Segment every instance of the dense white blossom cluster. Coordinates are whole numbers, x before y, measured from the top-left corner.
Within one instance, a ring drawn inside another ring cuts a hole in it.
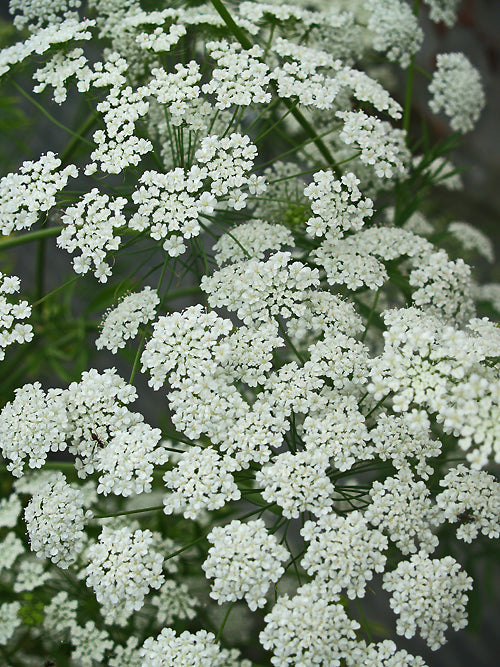
[[[450,624],[456,631],[467,625],[466,605],[467,601],[466,592],[472,588],[472,580],[454,559],[449,556],[439,559],[431,559],[424,553],[419,553],[412,556],[409,560],[400,562],[394,571],[385,573],[383,587],[391,593],[390,606],[398,614],[397,633],[408,638],[413,637],[417,629],[422,637],[427,642],[431,649],[435,650],[445,642],[444,633]]]
[[[52,0],[48,2],[45,0],[10,0],[9,5],[9,12],[14,15],[14,23],[17,28],[22,29],[28,26],[32,32],[46,24],[56,24],[67,18],[75,18],[79,17],[76,11],[82,4],[81,0]]]
[[[356,647],[356,630],[360,627],[357,622],[348,618],[343,605],[331,603],[322,596],[314,584],[306,584],[300,588],[292,599],[288,595],[280,596],[271,611],[264,619],[266,626],[259,636],[262,645],[273,653],[272,664],[278,667],[286,667],[294,664],[323,665],[339,665],[341,659],[351,656]]]
[[[7,527],[11,528],[15,526],[18,518],[21,512],[22,506],[17,494],[13,493],[9,497],[1,498],[0,501],[0,527]]]
[[[68,630],[77,625],[77,612],[78,604],[77,600],[71,599],[66,591],[59,591],[51,600],[49,604],[44,607],[44,616],[43,627],[50,633],[60,633],[65,630]]]
[[[17,172],[10,173],[0,180],[0,229],[3,235],[8,235],[17,230],[27,229],[40,219],[41,214],[46,213],[56,204],[56,196],[66,185],[70,177],[76,178],[78,171],[76,167],[71,164],[59,170],[62,164],[60,158],[54,153],[49,151],[37,161],[25,161]]]
[[[384,333],[385,351],[372,361],[372,383],[367,387],[377,401],[392,392],[394,409],[398,412],[407,412],[411,403],[424,407],[434,413],[446,432],[453,433],[464,450],[470,450],[467,457],[475,468],[484,467],[492,451],[498,462],[500,455],[498,445],[500,417],[500,407],[498,401],[498,377],[486,362],[489,358],[498,356],[500,341],[497,327],[487,320],[471,320],[467,329],[461,330],[445,324],[442,320],[413,308],[385,312],[384,317],[389,329]]]
[[[426,4],[429,6],[431,19],[436,22],[442,22],[449,27],[453,26],[456,20],[459,7],[461,3],[461,0],[425,0]]]
[[[60,104],[67,99],[68,80],[73,77],[80,81],[88,72],[87,61],[83,49],[77,48],[68,53],[55,53],[49,61],[35,72],[33,78],[39,82],[32,90],[36,93],[43,92],[49,84],[54,90],[53,98],[56,103]]]
[[[190,595],[188,586],[185,584],[180,584],[172,579],[169,579],[164,582],[156,595],[151,598],[151,602],[157,609],[157,619],[159,623],[166,625],[171,625],[175,618],[182,619],[193,619],[196,614],[196,609],[199,605],[198,601]]]
[[[362,198],[358,186],[360,182],[353,173],[349,172],[337,180],[331,171],[321,171],[314,174],[314,182],[304,189],[304,195],[312,201],[311,207],[315,216],[310,218],[307,222],[307,233],[313,236],[322,236],[327,234],[329,238],[341,238],[347,230],[357,231],[364,225],[364,219],[371,216],[373,203],[369,198]]]
[[[404,69],[410,65],[411,58],[420,48],[423,41],[423,30],[419,27],[417,18],[413,13],[409,4],[403,0],[367,0],[365,4],[370,12],[368,23],[369,30],[374,33],[373,42],[374,49],[380,51],[386,51],[389,60],[399,62]]]
[[[83,627],[76,624],[72,625],[70,629],[70,640],[75,649],[71,652],[71,657],[74,662],[82,667],[91,667],[96,662],[102,662],[104,658],[106,651],[113,647],[113,642],[106,630],[98,628],[94,621],[87,621]]]
[[[258,260],[263,260],[267,251],[273,250],[278,251],[284,246],[294,246],[293,234],[284,225],[274,224],[257,219],[242,224],[221,235],[213,247],[218,265],[242,261],[248,258],[254,258]]]
[[[268,532],[262,519],[246,522],[235,520],[224,526],[213,528],[207,536],[208,541],[213,545],[208,552],[208,556],[202,566],[207,578],[214,579],[210,595],[220,603],[244,598],[252,612],[266,604],[266,594],[272,582],[276,583],[285,571],[281,563],[289,557],[288,551],[273,535]]]
[[[359,511],[353,511],[345,517],[330,513],[320,517],[317,522],[307,521],[300,533],[309,544],[301,563],[309,575],[314,577],[314,582],[329,600],[337,600],[341,591],[345,588],[347,596],[351,599],[364,596],[367,581],[371,580],[375,572],[379,573],[384,572],[386,557],[383,553],[387,548],[388,540],[382,533],[369,527],[367,521]]]
[[[440,516],[438,509],[434,506],[430,497],[430,493],[424,482],[415,480],[408,468],[402,468],[395,477],[388,477],[383,483],[375,481],[370,491],[371,503],[365,513],[366,519],[382,531],[387,533],[389,537],[404,554],[419,552],[432,553],[438,544],[438,537],[432,533],[432,527],[438,524]]]
[[[84,501],[82,492],[67,483],[62,473],[58,472],[35,493],[25,510],[25,518],[32,551],[36,552],[39,557],[47,557],[60,567],[66,568],[73,562],[83,546],[85,521],[93,515],[83,510]]]
[[[156,308],[160,302],[158,295],[151,287],[147,286],[139,292],[132,293],[124,297],[118,305],[108,311],[103,319],[101,326],[101,333],[96,340],[97,349],[107,348],[115,354],[119,348],[124,347],[127,340],[136,337],[141,324],[146,324],[155,318]]]
[[[462,246],[466,250],[478,253],[491,263],[495,261],[494,249],[493,244],[489,237],[480,230],[465,222],[456,221],[448,224],[448,231]]]
[[[10,295],[14,294],[20,290],[20,279],[16,276],[9,276],[5,275],[0,272],[0,362],[5,356],[5,348],[16,342],[20,343],[32,341],[33,335],[33,327],[29,324],[24,324],[15,320],[24,320],[31,316],[31,308],[25,300],[12,303]]]
[[[286,452],[277,456],[272,463],[265,466],[256,474],[256,484],[263,489],[262,496],[267,502],[276,503],[282,508],[283,516],[290,518],[298,518],[302,512],[308,511],[315,515],[321,515],[327,513],[333,503],[334,487],[326,473],[329,465],[328,456],[319,449],[318,451]]]
[[[119,248],[120,237],[115,235],[115,229],[126,225],[123,209],[127,202],[123,197],[111,198],[106,194],[101,194],[96,187],[89,192],[75,205],[67,208],[63,216],[62,220],[65,225],[57,240],[58,246],[72,253],[77,249],[81,250],[81,254],[73,260],[73,267],[76,273],[85,274],[94,266],[94,274],[100,282],[106,282],[111,273],[111,268],[105,260],[108,252]]]
[[[461,464],[451,469],[439,483],[445,490],[437,495],[436,502],[442,513],[444,518],[451,523],[458,523],[456,534],[458,539],[470,542],[481,533],[490,538],[497,538],[500,533],[500,485],[493,476],[484,471],[472,470]]]
[[[242,495],[231,474],[231,469],[234,465],[230,458],[221,457],[217,451],[210,447],[203,449],[199,447],[191,447],[187,452],[183,453],[177,465],[163,476],[166,487],[172,491],[164,499],[164,510],[166,514],[183,512],[185,518],[196,519],[203,510],[214,510],[222,507],[231,500],[238,500]]]
[[[0,605],[0,646],[5,646],[14,634],[17,628],[22,624],[22,620],[19,614],[21,607],[21,603],[17,601],[12,602],[6,602]]]
[[[450,120],[450,125],[453,130],[463,133],[471,131],[477,122],[485,104],[485,95],[479,73],[463,53],[444,53],[437,55],[437,68],[434,73],[429,88],[432,98],[429,103],[431,110],[435,113],[443,112]]]
[[[162,572],[163,556],[153,548],[153,533],[148,530],[139,530],[133,531],[127,528],[113,529],[103,526],[98,542],[90,546],[87,553],[89,563],[85,570],[86,584],[94,589],[98,601],[101,605],[102,612],[109,623],[118,622],[123,625],[130,614],[142,608],[145,596],[151,588],[159,589],[164,580]]]
[[[156,639],[148,638],[141,649],[140,654],[142,661],[142,665],[149,665],[153,667],[169,667],[173,665],[180,667],[202,667],[206,665],[212,667],[250,667],[251,663],[247,660],[238,660],[239,652],[235,649],[229,650],[220,648],[215,639],[215,635],[204,630],[193,633],[186,631],[177,636],[174,630],[170,628],[164,628]]]
[[[45,582],[51,578],[51,573],[46,571],[44,564],[32,559],[24,559],[19,565],[15,580],[13,586],[14,593],[28,592],[32,591],[39,587],[44,585]]]

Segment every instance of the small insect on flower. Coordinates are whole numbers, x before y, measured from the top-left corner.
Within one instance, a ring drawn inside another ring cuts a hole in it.
[[[97,443],[97,445],[101,448],[105,448],[106,445],[97,434],[92,431],[91,430],[90,434],[93,441]]]
[[[457,518],[459,522],[464,524],[467,523],[471,523],[475,521],[475,517],[472,515],[470,511],[467,510],[459,514]]]

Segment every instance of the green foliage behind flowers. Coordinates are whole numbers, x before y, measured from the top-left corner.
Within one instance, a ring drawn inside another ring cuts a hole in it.
[[[467,258],[495,259],[491,242],[465,220],[433,220],[427,204],[434,187],[461,188],[461,180],[448,155],[458,135],[437,142],[410,134],[416,54],[423,39],[418,2],[182,2],[11,0],[14,24],[23,34],[0,51],[0,76],[11,94],[0,99],[0,130],[15,143],[24,118],[16,104],[30,105],[57,136],[41,151],[7,156],[0,183],[0,355],[0,489],[0,663],[17,666],[49,662],[86,667],[239,667],[425,665],[424,657],[409,654],[398,639],[418,635],[431,650],[440,649],[453,631],[465,628],[480,596],[477,573],[483,558],[492,562],[499,533],[500,488],[491,467],[500,461],[500,333],[494,321],[481,315],[498,311],[499,285],[478,286]],[[453,131],[470,131],[484,103],[480,76],[462,54],[443,54],[432,77],[430,109],[448,115]],[[406,71],[406,94],[401,101],[383,87],[394,65]],[[384,628],[368,603],[375,592],[398,617]],[[453,24],[457,3],[431,3],[431,17]]]

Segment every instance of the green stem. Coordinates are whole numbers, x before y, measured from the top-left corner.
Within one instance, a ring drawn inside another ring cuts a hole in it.
[[[108,514],[100,515],[96,515],[92,518],[95,520],[99,520],[102,519],[128,515],[147,512],[156,511],[163,509],[164,505],[159,505],[161,506],[156,506],[139,509],[126,511],[122,511]]]
[[[380,288],[379,288],[376,293],[370,312],[368,316],[365,329],[361,337],[361,342],[364,342],[372,319],[377,305],[380,294]]]
[[[411,58],[407,76],[403,117],[403,128],[405,132],[407,145],[409,143],[409,134],[411,111],[413,88],[415,65],[415,57],[414,54]],[[418,17],[419,9],[419,0],[414,0],[413,7],[413,14]]]
[[[228,619],[230,613],[236,602],[232,602],[229,606],[219,629],[215,638],[215,643],[218,643],[221,638],[223,631]]]
[[[313,140],[322,156],[323,156],[329,165],[334,164],[334,159],[327,147],[317,135],[312,126],[298,109],[293,107],[296,104],[285,98],[281,98],[277,92],[277,87],[275,83],[271,82],[270,86],[278,98],[283,102],[306,133]],[[230,30],[243,47],[245,49],[251,49],[253,45],[251,41],[236,23],[226,8],[222,0],[210,0],[213,6],[223,19]]]
[[[10,236],[5,239],[0,239],[0,252],[3,250],[20,245],[36,241],[49,237],[58,235],[63,230],[63,226],[58,226],[41,229],[18,236]]]
[[[93,148],[94,144],[88,140],[78,134],[60,122],[53,116],[35,99],[30,95],[14,81],[12,81],[13,86],[28,100],[44,115],[53,123],[58,127],[66,132],[70,134],[78,140],[83,142],[87,144]]]

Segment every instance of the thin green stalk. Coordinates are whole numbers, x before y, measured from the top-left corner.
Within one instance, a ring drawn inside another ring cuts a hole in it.
[[[219,629],[215,638],[215,643],[218,643],[222,636],[223,631],[229,617],[229,615],[231,611],[236,603],[237,602],[232,602],[229,606]]]
[[[376,293],[370,312],[368,316],[365,329],[361,337],[361,342],[364,342],[365,339],[374,314],[376,309],[380,294],[380,288],[379,288]]]
[[[3,250],[39,240],[45,238],[58,235],[63,229],[63,225],[59,226],[41,229],[32,232],[28,232],[22,235],[9,236],[7,239],[0,239],[0,252]]]
[[[14,81],[11,82],[15,88],[53,123],[58,127],[71,135],[77,139],[87,144],[93,148],[94,144],[85,138],[79,135],[75,132],[63,124],[59,121],[53,116],[35,99],[30,95]]]
[[[410,141],[409,134],[412,100],[415,66],[415,56],[412,56],[410,62],[407,75],[404,109],[403,114],[403,128],[406,134],[406,141],[408,145]],[[419,0],[414,0],[413,7],[413,15],[418,16],[419,10]]]
[[[110,518],[119,516],[123,516],[154,511],[157,511],[164,508],[164,504],[159,506],[156,506],[134,510],[124,511],[101,515],[95,515],[93,518],[94,520],[98,520],[106,518]]]

